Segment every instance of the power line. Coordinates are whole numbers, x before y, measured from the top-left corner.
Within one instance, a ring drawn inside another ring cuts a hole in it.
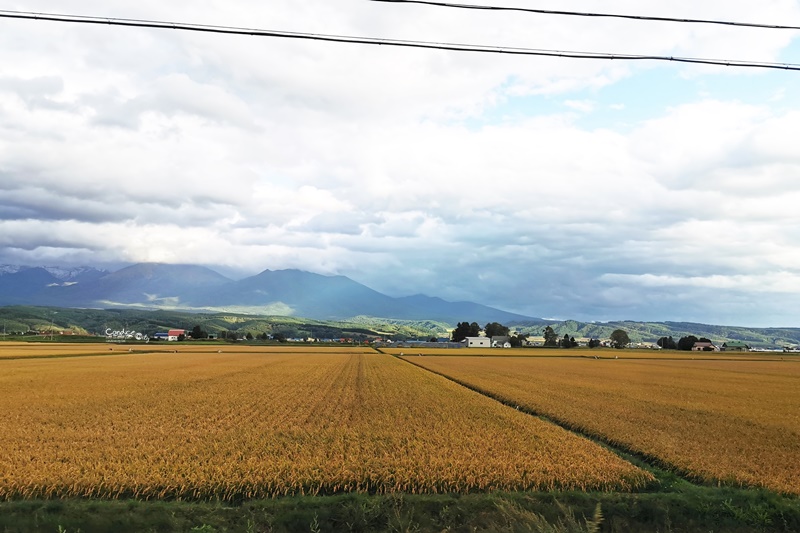
[[[664,61],[708,65],[800,71],[800,64],[700,58],[669,56],[604,53],[477,45],[350,36],[242,28],[236,27],[193,24],[148,20],[112,18],[0,10],[0,18],[46,21],[97,25],[176,30],[208,33],[296,39],[358,44],[415,48],[451,51],[568,58],[579,59],[594,59],[628,61]]]
[[[615,18],[648,21],[707,24],[769,29],[800,30],[800,26],[794,26],[767,24],[704,19],[699,19],[664,17],[617,14],[536,9],[528,8],[494,6],[440,2],[424,0],[369,0],[375,2],[406,4],[418,4],[442,7],[478,10],[507,11],[525,12],[539,14],[607,18]]]

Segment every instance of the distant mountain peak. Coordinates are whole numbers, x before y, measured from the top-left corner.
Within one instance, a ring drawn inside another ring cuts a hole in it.
[[[21,270],[29,267],[18,265],[2,264],[0,267],[0,275],[9,274],[13,274],[17,273]]]
[[[292,316],[326,320],[347,319],[358,315],[409,320],[433,320],[449,323],[468,319],[482,323],[494,321],[504,322],[530,318],[470,302],[448,302],[440,298],[421,295],[397,298],[383,294],[342,275],[326,275],[296,269],[266,270],[236,282],[202,265],[147,262],[130,265],[113,272],[100,271],[91,267],[19,267],[11,265],[0,266],[0,305],[41,305],[65,307],[134,307],[144,309],[181,309],[185,310],[242,309],[278,310]]]
[[[56,278],[64,282],[71,282],[83,275],[96,273],[101,275],[109,273],[107,271],[88,266],[70,267],[45,266],[44,269]]]
[[[55,278],[64,282],[68,282],[88,273],[98,273],[103,274],[108,272],[89,266],[66,267],[60,266],[43,266],[15,265],[5,264],[0,266],[0,275],[11,274],[16,274],[27,270],[40,269],[46,271]]]

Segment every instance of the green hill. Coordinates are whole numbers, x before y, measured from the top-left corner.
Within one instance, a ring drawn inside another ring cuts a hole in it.
[[[0,324],[6,334],[26,335],[37,332],[62,331],[69,330],[77,334],[103,335],[107,328],[114,330],[124,329],[132,330],[150,335],[173,328],[191,330],[197,325],[208,333],[223,335],[227,332],[235,332],[237,336],[281,333],[289,338],[356,338],[389,337],[399,340],[447,335],[448,325],[442,322],[386,319],[368,317],[357,317],[347,321],[325,321],[283,316],[262,316],[234,313],[193,313],[161,310],[157,311],[122,309],[84,309],[20,306],[0,307]]]
[[[719,344],[730,341],[742,341],[753,347],[769,349],[800,345],[800,328],[753,328],[711,325],[685,322],[649,322],[621,321],[597,323],[573,321],[542,321],[515,322],[512,327],[521,333],[532,335],[540,335],[546,326],[551,326],[560,337],[565,334],[579,338],[608,338],[614,329],[621,329],[627,332],[632,342],[656,342],[659,338],[672,336],[675,341],[684,336],[706,337]]]

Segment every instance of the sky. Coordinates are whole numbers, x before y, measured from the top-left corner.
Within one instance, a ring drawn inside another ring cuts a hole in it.
[[[202,264],[234,278],[286,267],[347,277],[394,297],[423,293],[453,301],[469,300],[534,317],[585,320],[687,321],[742,326],[800,326],[800,72],[645,61],[630,62],[473,53],[22,20],[0,19],[0,264],[117,267],[140,262]],[[470,10],[354,0],[189,1],[5,1],[0,9],[230,26],[299,32],[543,49],[800,63],[799,31]],[[488,5],[800,25],[800,0],[555,1],[489,0]]]

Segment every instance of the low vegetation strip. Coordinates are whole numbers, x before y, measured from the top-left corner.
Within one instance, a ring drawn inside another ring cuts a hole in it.
[[[795,360],[800,362],[800,356],[796,354],[786,354],[779,352],[705,352],[670,350],[638,349],[626,349],[622,350],[599,348],[572,348],[568,349],[558,348],[530,347],[518,348],[460,347],[456,348],[432,347],[415,347],[381,347],[382,352],[394,355],[412,356],[416,355],[455,356],[510,357],[544,357],[573,358],[610,359],[646,359],[705,360],[734,360],[738,361],[751,360]]]
[[[595,444],[554,425],[516,411],[433,374],[381,353],[299,353],[287,354],[181,353],[3,361],[0,379],[0,495],[1,499],[78,497],[213,500],[230,501],[295,494],[370,493],[464,493],[478,491],[552,489],[633,490],[650,483],[652,476]]]
[[[800,365],[795,361],[722,361],[618,360],[525,358],[437,357],[412,357],[415,364],[452,378],[507,402],[514,403],[612,443],[656,459],[707,483],[720,483],[738,486],[757,486],[788,494],[800,495]]]

